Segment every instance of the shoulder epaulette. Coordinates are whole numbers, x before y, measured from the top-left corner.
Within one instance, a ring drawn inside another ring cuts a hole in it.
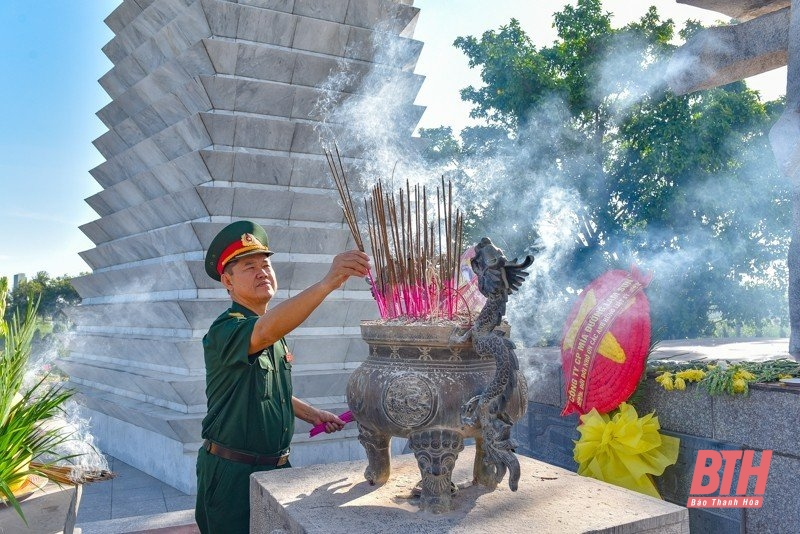
[[[245,317],[242,313],[236,312],[230,312],[229,315],[229,317],[240,319],[244,319]]]

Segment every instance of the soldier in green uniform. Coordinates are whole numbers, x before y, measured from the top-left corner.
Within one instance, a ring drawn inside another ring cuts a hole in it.
[[[269,304],[277,289],[277,281],[270,260],[267,234],[261,226],[249,221],[237,221],[225,227],[212,241],[205,259],[205,269],[209,276],[223,284],[232,299],[231,307],[216,319],[203,339],[206,373],[207,414],[202,423],[203,445],[198,454],[196,520],[202,533],[236,534],[249,532],[249,475],[254,472],[290,467],[289,448],[296,417],[315,425],[325,423],[327,432],[341,430],[345,423],[332,413],[315,408],[293,396],[291,376],[292,358],[283,337],[302,323],[329,293],[340,287],[351,276],[366,277],[370,259],[361,251],[349,251],[335,256],[328,272],[322,280],[270,309]]]

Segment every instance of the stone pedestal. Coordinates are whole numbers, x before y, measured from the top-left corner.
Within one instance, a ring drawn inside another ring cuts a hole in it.
[[[501,485],[495,491],[471,485],[475,446],[467,446],[461,453],[462,461],[457,463],[452,478],[460,489],[453,497],[454,511],[438,515],[420,511],[411,492],[421,475],[414,456],[409,454],[393,458],[392,476],[383,486],[370,486],[363,478],[364,462],[356,461],[258,473],[251,476],[251,533],[345,533],[350,534],[379,532],[452,533],[509,532],[612,533],[689,533],[688,511],[683,507],[578,475],[570,471],[528,458],[519,457],[522,475],[517,493]]]
[[[31,494],[19,502],[27,521],[27,527],[14,508],[4,504],[0,504],[0,534],[45,534],[56,533],[73,534],[82,490],[82,486],[65,485],[61,486],[53,482],[37,483],[38,488]]]

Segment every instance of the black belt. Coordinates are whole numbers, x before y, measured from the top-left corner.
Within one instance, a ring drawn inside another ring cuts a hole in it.
[[[236,462],[254,465],[267,465],[279,467],[286,464],[289,459],[289,453],[287,452],[279,456],[270,456],[247,453],[227,448],[211,441],[206,439],[204,442],[203,447],[206,451],[213,455]]]

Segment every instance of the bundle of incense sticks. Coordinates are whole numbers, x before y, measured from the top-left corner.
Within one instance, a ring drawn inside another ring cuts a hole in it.
[[[405,190],[401,187],[396,195],[385,192],[380,182],[374,186],[364,204],[366,223],[376,273],[370,279],[381,317],[387,319],[402,317],[413,319],[453,319],[459,315],[460,263],[463,234],[463,217],[459,209],[453,212],[452,183],[446,183],[442,176],[441,187],[436,187],[436,205],[429,204],[426,187],[412,186],[407,180]],[[345,219],[360,250],[364,250],[356,212],[338,149],[335,156],[326,150],[326,156],[340,196]]]
[[[117,475],[107,470],[91,470],[81,469],[74,466],[61,466],[49,464],[44,464],[36,462],[31,462],[31,467],[43,474],[49,479],[60,484],[82,484],[112,479]]]

